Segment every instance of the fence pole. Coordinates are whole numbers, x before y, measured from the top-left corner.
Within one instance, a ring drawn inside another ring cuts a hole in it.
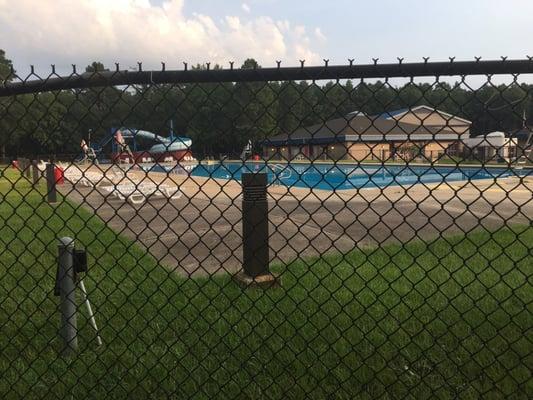
[[[25,174],[26,178],[31,179],[31,160],[26,158],[25,159]]]
[[[243,270],[235,275],[235,279],[242,287],[256,287],[263,288],[275,286],[279,286],[279,279],[270,273],[269,266],[269,236],[267,191],[266,187],[268,182],[266,173],[242,173],[242,180],[243,197],[242,206],[242,223],[243,245]]]
[[[24,174],[26,166],[26,159],[24,158],[18,158],[18,163],[20,171],[21,177],[24,177]]]
[[[47,199],[48,203],[53,203],[57,202],[56,184],[55,177],[55,164],[51,163],[47,163],[46,166],[47,193]]]
[[[57,280],[56,284],[59,289],[61,320],[60,333],[63,343],[62,355],[69,355],[77,351],[78,347],[77,336],[76,293],[75,294],[76,285],[74,267],[74,239],[67,237],[59,238],[58,251],[58,259],[59,263],[58,268]]]
[[[37,160],[33,160],[32,163],[33,182],[34,185],[38,184],[38,182],[40,178],[40,171],[38,168],[38,162]]]

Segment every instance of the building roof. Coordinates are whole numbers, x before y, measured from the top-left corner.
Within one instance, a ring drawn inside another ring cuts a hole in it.
[[[391,116],[399,116],[407,114],[409,108],[373,116],[369,116],[359,112],[352,112],[343,117],[329,120],[322,123],[300,128],[289,134],[284,133],[268,138],[264,141],[264,145],[282,145],[319,144],[323,143],[369,141],[373,142],[392,141],[458,140],[461,136],[468,136],[471,122],[426,106],[418,106],[409,111],[416,113],[417,109],[437,113],[445,121],[439,124],[414,123],[405,122]],[[452,127],[449,122],[450,118],[456,120]]]
[[[463,144],[467,147],[471,148],[480,147],[492,147],[496,148],[508,146],[515,146],[519,143],[517,138],[510,138],[505,136],[504,132],[491,132],[491,133],[484,135],[472,137],[463,140]]]
[[[502,138],[506,136],[504,132],[499,131],[495,131],[490,133],[489,133],[484,136],[489,137],[498,137]]]
[[[470,125],[472,122],[470,121],[431,107],[424,105],[420,105],[410,108],[404,108],[380,114],[376,117],[390,119],[401,119],[401,117],[409,113],[415,113],[419,111],[434,112],[438,113],[441,116],[447,119],[453,119]]]
[[[390,119],[397,116],[405,114],[408,110],[409,112],[409,108],[403,108],[401,109],[388,112],[385,112],[376,116],[380,117],[378,118],[383,118]]]

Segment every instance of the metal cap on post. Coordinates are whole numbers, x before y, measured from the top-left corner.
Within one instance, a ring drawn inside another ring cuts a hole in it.
[[[58,258],[59,262],[56,280],[56,289],[59,293],[61,318],[60,335],[63,342],[62,354],[67,356],[77,351],[78,347],[77,337],[76,292],[76,280],[74,268],[74,239],[67,237],[59,239],[58,250]]]
[[[242,206],[242,225],[243,247],[243,270],[235,275],[235,279],[241,286],[250,287],[270,287],[279,285],[279,278],[272,275],[269,269],[269,231],[267,191],[267,185],[268,181],[266,173],[242,173],[242,180],[243,197]]]

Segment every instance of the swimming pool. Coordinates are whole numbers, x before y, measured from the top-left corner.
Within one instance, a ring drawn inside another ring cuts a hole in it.
[[[413,166],[399,166],[331,164],[278,164],[224,162],[210,165],[199,164],[186,170],[182,166],[170,167],[156,165],[150,169],[153,171],[164,170],[170,173],[185,174],[193,176],[240,180],[242,172],[267,172],[269,182],[274,185],[278,184],[290,187],[298,187],[328,190],[342,190],[372,187],[383,187],[395,185],[408,186],[419,183],[430,183],[499,178],[513,176],[533,175],[533,170],[529,169],[514,170],[509,168],[458,167],[454,166],[447,167]]]

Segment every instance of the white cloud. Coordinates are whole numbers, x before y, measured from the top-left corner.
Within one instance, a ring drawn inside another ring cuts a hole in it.
[[[59,66],[69,66],[72,62],[83,66],[94,60],[100,60],[108,65],[116,61],[126,67],[142,60],[148,68],[159,66],[159,61],[166,61],[170,67],[180,65],[182,60],[193,63],[209,61],[222,64],[234,59],[237,64],[249,57],[255,57],[262,65],[273,65],[277,58],[293,64],[297,59],[304,58],[310,63],[320,60],[304,26],[293,26],[287,21],[276,21],[269,17],[245,17],[229,16],[215,20],[210,16],[201,14],[185,15],[183,11],[184,0],[167,0],[159,7],[151,5],[149,0],[61,0],[47,1],[19,0],[15,2],[0,0],[0,45],[19,68],[32,64],[39,66],[55,63]]]
[[[316,27],[314,32],[315,34],[316,39],[321,43],[325,43],[327,40],[326,36],[324,35],[319,27]]]
[[[241,7],[246,13],[250,13],[251,11],[250,6],[248,4],[244,3],[241,6]]]

